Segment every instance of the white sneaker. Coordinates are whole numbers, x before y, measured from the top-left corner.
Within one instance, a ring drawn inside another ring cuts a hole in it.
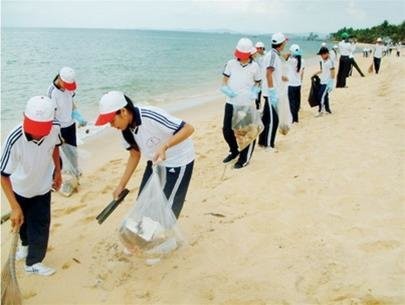
[[[28,246],[19,245],[16,253],[15,258],[18,261],[20,261],[26,258],[28,254]]]
[[[270,146],[265,148],[265,152],[273,153],[277,153],[279,151],[275,148]]]
[[[315,117],[319,117],[323,116],[324,112],[322,111],[320,112],[318,112],[315,116]]]
[[[49,276],[55,273],[57,271],[54,269],[46,266],[41,263],[37,263],[31,266],[25,266],[25,271],[30,274],[32,274],[44,276]]]

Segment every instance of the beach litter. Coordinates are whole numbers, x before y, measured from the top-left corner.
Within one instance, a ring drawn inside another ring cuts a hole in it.
[[[154,166],[153,172],[130,212],[124,219],[119,229],[119,237],[126,250],[131,253],[150,259],[154,259],[161,258],[169,254],[183,244],[184,240],[179,230],[176,218],[164,193],[161,185],[158,166]]]

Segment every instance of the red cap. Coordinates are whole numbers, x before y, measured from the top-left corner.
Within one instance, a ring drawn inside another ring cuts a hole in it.
[[[29,119],[26,115],[24,115],[23,128],[25,132],[30,134],[30,135],[43,137],[48,135],[52,129],[53,121],[40,122]]]
[[[76,90],[77,87],[76,82],[70,83],[68,83],[64,81],[61,79],[64,88],[70,91],[72,91]]]
[[[248,53],[240,52],[240,51],[236,49],[234,53],[235,57],[241,60],[246,60],[250,58],[251,54],[250,52]]]
[[[116,114],[116,111],[113,112],[102,114],[99,115],[95,123],[96,126],[99,126],[104,125],[111,122],[114,118]]]

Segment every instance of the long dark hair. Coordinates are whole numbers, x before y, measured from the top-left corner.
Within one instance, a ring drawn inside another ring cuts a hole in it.
[[[294,56],[297,60],[297,72],[299,72],[301,68],[302,62],[302,60],[301,55],[294,55]]]
[[[133,117],[133,121],[124,131],[123,129],[122,134],[127,143],[131,145],[131,148],[133,148],[137,150],[139,150],[138,146],[136,142],[132,132],[130,128],[134,128],[134,119]],[[136,109],[133,102],[132,101],[128,96],[124,95],[125,100],[127,101],[127,105],[124,108],[128,111],[134,116]],[[122,110],[118,110],[117,113],[118,113]]]

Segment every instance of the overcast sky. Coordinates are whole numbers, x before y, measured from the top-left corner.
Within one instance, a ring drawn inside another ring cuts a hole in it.
[[[331,1],[327,0],[306,1],[256,0],[230,1],[206,1],[200,0],[178,1],[76,1],[69,0],[32,1],[11,0],[2,2],[2,25],[9,27],[69,27],[92,28],[121,28],[177,29],[198,29],[205,30],[226,29],[249,33],[268,33],[280,31],[292,33],[310,32],[312,31],[326,33],[333,32],[344,26],[359,28],[380,24],[385,18],[391,23],[397,24],[403,21],[405,13],[405,0],[390,1],[350,0]]]

